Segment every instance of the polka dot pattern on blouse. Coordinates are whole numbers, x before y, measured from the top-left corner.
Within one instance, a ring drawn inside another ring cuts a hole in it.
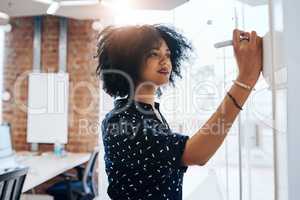
[[[172,132],[166,120],[161,114],[159,110],[159,103],[155,102],[155,108],[161,116],[161,121],[156,115],[151,105],[149,104],[127,99],[119,99],[114,102],[115,106],[113,110],[106,114],[105,118],[102,122],[102,126],[103,142],[105,150],[105,160],[106,172],[108,176],[109,186],[107,192],[111,199],[116,200],[134,199],[139,200],[148,200],[152,199],[158,200],[162,199],[169,200],[182,200],[182,190],[183,176],[188,167],[182,165],[181,160],[182,156],[188,136],[183,135]]]

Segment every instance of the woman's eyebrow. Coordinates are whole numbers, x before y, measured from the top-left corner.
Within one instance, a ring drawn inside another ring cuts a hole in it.
[[[160,50],[160,48],[158,47],[154,47],[150,50]]]
[[[160,48],[155,47],[150,50],[160,50]],[[171,52],[169,48],[166,49],[167,52]]]

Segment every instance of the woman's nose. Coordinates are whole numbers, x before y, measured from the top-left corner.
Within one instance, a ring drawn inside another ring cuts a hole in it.
[[[168,60],[168,57],[166,55],[162,55],[160,61],[161,64],[167,64]]]

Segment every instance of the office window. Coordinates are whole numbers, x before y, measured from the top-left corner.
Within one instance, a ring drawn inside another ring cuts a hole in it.
[[[174,131],[192,136],[208,119],[214,112],[237,75],[237,68],[232,47],[214,49],[214,43],[231,39],[233,30],[236,26],[247,31],[256,30],[262,37],[268,30],[268,9],[267,5],[252,7],[243,4],[235,0],[219,0],[205,1],[191,0],[183,5],[171,11],[136,11],[126,12],[126,18],[121,13],[116,18],[116,24],[124,24],[169,23],[180,29],[193,43],[195,50],[191,62],[184,63],[183,70],[183,79],[177,81],[176,88],[164,88],[161,100],[161,109]],[[233,200],[273,199],[274,180],[272,127],[269,120],[272,115],[272,95],[265,81],[261,78],[257,85],[257,90],[248,100],[244,110],[234,124],[223,144],[207,165],[201,167],[195,166],[189,167],[184,179],[183,192],[183,199],[192,200],[202,198]],[[100,116],[104,116],[112,106],[110,98],[102,92],[101,99]]]
[[[262,77],[261,77],[256,86],[256,91],[251,94],[244,112],[241,113],[241,129],[240,134],[242,138],[240,143],[241,151],[241,162],[242,188],[243,194],[242,199],[246,200],[265,199],[274,199],[274,179],[274,128],[272,102],[272,91],[270,87]],[[247,30],[256,30],[259,35],[263,36],[269,32],[269,5],[265,4],[256,6],[252,6],[247,4],[238,3],[237,8],[243,21],[240,26]]]

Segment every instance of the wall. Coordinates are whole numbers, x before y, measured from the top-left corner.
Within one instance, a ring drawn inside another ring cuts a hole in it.
[[[3,83],[3,67],[4,61],[3,62],[4,55],[3,57],[4,51],[4,40],[5,32],[0,26],[0,75],[1,73],[0,78],[0,91],[2,91]],[[2,118],[2,102],[0,102],[0,122]]]
[[[84,152],[91,151],[98,141],[98,121],[99,109],[98,111],[99,85],[98,80],[95,75],[96,60],[92,58],[95,53],[96,41],[97,32],[93,30],[91,25],[92,21],[81,21],[70,19],[68,21],[68,33],[67,68],[70,78],[69,111],[69,130],[68,143],[66,146],[66,151],[77,152]],[[11,32],[6,34],[5,49],[4,78],[4,90],[9,90],[13,97],[7,102],[3,102],[3,121],[11,124],[13,139],[13,145],[16,150],[29,150],[30,146],[26,143],[27,111],[21,105],[27,105],[28,91],[28,78],[27,74],[32,72],[33,58],[34,17],[23,17],[11,19],[12,28]],[[41,64],[43,72],[58,72],[59,18],[52,16],[42,16],[42,35]],[[46,144],[40,144],[40,151],[52,150],[52,145]]]
[[[288,200],[294,200],[299,199],[300,193],[299,189],[300,185],[300,175],[299,170],[300,166],[299,147],[300,136],[299,131],[300,93],[299,95],[299,76],[300,72],[299,63],[300,62],[299,55],[300,40],[299,39],[300,29],[299,12],[300,6],[300,2],[296,0],[288,0],[284,1],[282,0],[283,18],[284,29],[284,33],[283,42],[285,63],[287,67],[287,75],[288,79],[287,84],[287,135],[286,139],[287,155],[288,191]]]

